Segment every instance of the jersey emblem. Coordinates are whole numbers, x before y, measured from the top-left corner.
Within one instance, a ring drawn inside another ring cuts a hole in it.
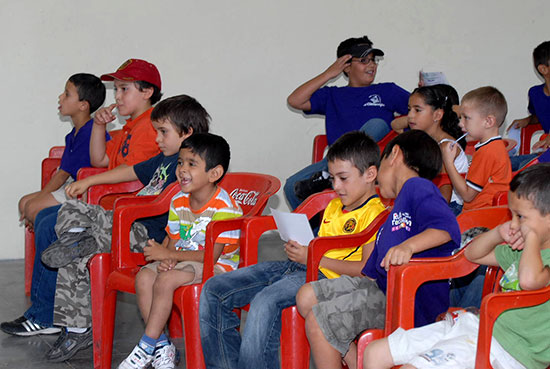
[[[407,231],[411,231],[412,221],[411,217],[408,212],[400,212],[398,213],[394,213],[391,222],[392,227],[391,230],[393,232],[401,229],[405,229]]]
[[[355,218],[349,218],[345,223],[343,227],[343,231],[346,233],[352,233],[355,229],[356,228],[357,222]]]
[[[369,96],[369,101],[363,104],[365,105],[362,106],[369,106],[384,107],[385,105],[382,101],[381,96],[377,94],[373,94]]]

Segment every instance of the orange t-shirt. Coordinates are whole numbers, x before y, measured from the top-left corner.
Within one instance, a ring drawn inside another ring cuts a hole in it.
[[[157,134],[151,122],[150,116],[153,109],[152,107],[133,120],[129,118],[120,133],[106,143],[106,153],[109,158],[108,170],[112,169],[122,164],[131,166],[146,160],[160,153],[158,146],[155,141]]]
[[[508,191],[512,175],[511,164],[505,145],[500,136],[495,136],[483,143],[476,145],[476,150],[473,155],[471,164],[466,177],[467,186],[479,191],[478,195],[470,202],[464,202],[463,210],[468,210],[491,206],[493,201],[493,197],[497,192],[504,191]]]

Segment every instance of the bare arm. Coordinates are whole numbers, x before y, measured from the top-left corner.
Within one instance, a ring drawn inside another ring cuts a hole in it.
[[[58,169],[56,173],[52,176],[50,180],[46,185],[40,192],[43,193],[50,193],[55,191],[59,189],[67,180],[70,176],[70,174],[62,169]]]
[[[133,166],[121,165],[113,169],[93,176],[88,177],[82,180],[72,183],[66,187],[66,192],[69,197],[73,198],[84,193],[90,186],[101,184],[111,184],[137,180],[138,178],[134,170]]]
[[[391,126],[393,130],[399,133],[403,133],[404,129],[408,127],[408,117],[406,116],[401,116],[396,118],[391,122]]]
[[[519,283],[522,290],[536,290],[547,286],[550,282],[550,268],[544,265],[541,256],[541,241],[535,233],[527,230],[523,250],[519,264],[519,269],[518,273]]]
[[[532,114],[525,118],[515,120],[510,124],[506,130],[507,133],[511,128],[513,128],[520,129],[525,127],[528,125],[533,124],[537,124],[539,123],[538,118],[536,115]]]
[[[116,104],[111,104],[110,106],[99,109],[95,115],[90,140],[90,158],[92,166],[97,167],[107,167],[109,163],[109,158],[106,153],[106,140],[105,142],[106,125],[111,122],[116,118],[112,113],[112,111],[116,106]]]
[[[442,152],[443,160],[447,173],[455,191],[461,196],[464,201],[469,202],[473,200],[479,193],[479,192],[467,185],[466,181],[456,169],[454,165],[454,160],[457,154],[458,147],[457,146],[458,144],[453,145],[449,144],[441,147]]]
[[[344,55],[338,59],[322,73],[301,85],[288,96],[287,101],[290,106],[296,109],[307,111],[311,110],[311,106],[310,99],[314,92],[320,88],[330,80],[339,76],[348,65],[347,62],[351,57],[351,55]]]
[[[497,245],[504,242],[504,240],[499,231],[500,226],[499,226],[489,231],[481,234],[472,240],[472,242],[465,248],[465,255],[468,260],[477,264],[493,266],[499,266],[495,256],[494,250]]]

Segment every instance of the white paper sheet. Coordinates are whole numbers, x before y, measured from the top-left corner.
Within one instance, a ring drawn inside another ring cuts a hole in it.
[[[282,240],[286,242],[292,240],[306,247],[314,237],[310,224],[305,214],[293,213],[279,211],[270,207],[272,216],[273,216]]]

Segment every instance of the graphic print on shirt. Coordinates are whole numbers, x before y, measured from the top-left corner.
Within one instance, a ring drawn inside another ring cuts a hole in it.
[[[130,134],[128,134],[125,139],[121,148],[121,153],[124,158],[128,155],[129,151],[130,142],[132,135]]]
[[[399,212],[397,213],[393,213],[391,224],[392,226],[391,231],[394,232],[404,228],[407,232],[411,230],[412,222],[410,214],[407,212]]]
[[[381,96],[377,94],[373,94],[369,96],[369,100],[371,100],[367,102],[362,106],[368,106],[385,107],[385,104],[383,103],[382,102]]]
[[[194,251],[199,250],[204,248],[205,238],[205,233],[207,225],[211,222],[211,218],[207,217],[200,217],[191,224],[180,224],[180,240],[175,244],[176,250],[190,250]]]
[[[155,171],[153,176],[147,185],[147,186],[142,189],[138,194],[138,196],[155,195],[159,195],[162,191],[168,179],[169,175],[168,170],[173,163],[162,163]]]
[[[351,218],[347,220],[343,226],[342,231],[343,229],[343,233],[352,233],[355,229],[357,225],[357,221],[355,218]]]

